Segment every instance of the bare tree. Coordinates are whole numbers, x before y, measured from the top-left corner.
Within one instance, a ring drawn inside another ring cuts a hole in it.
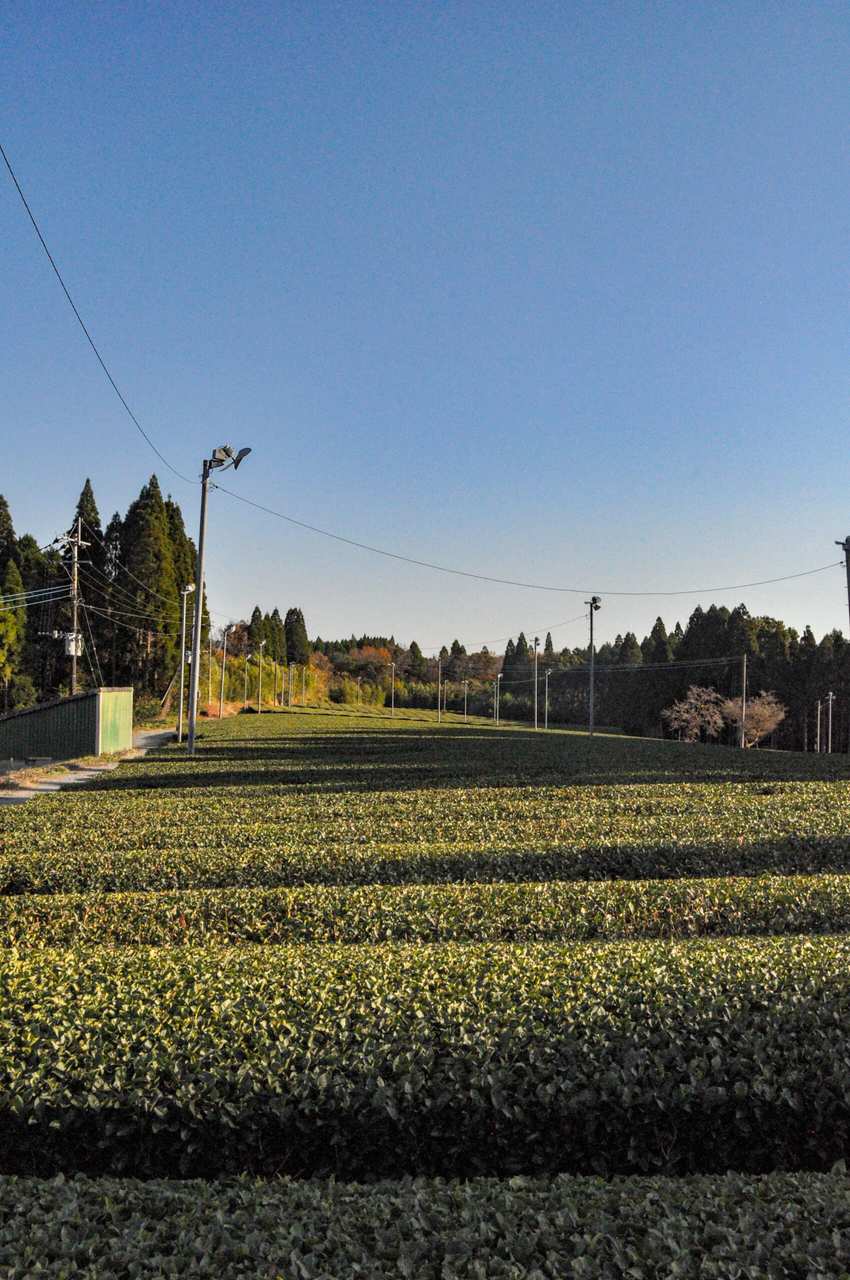
[[[763,692],[756,697],[747,700],[745,718],[744,747],[752,747],[771,734],[785,718],[787,711],[773,692]],[[742,701],[739,697],[726,700],[723,704],[723,714],[726,720],[740,729],[742,716]]]
[[[680,738],[690,742],[704,738],[716,738],[724,726],[723,701],[722,697],[715,689],[698,686],[690,686],[684,699],[677,701],[669,708],[661,713],[670,730],[678,731]]]

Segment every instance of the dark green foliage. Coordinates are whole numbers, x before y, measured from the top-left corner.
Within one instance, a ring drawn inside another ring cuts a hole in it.
[[[28,951],[0,959],[0,1071],[15,1087],[0,1098],[3,1172],[134,1172],[138,1174],[331,1173],[359,1179],[412,1173],[457,1176],[527,1172],[760,1172],[784,1168],[826,1169],[850,1153],[850,1071],[842,1029],[850,1016],[850,940],[827,938],[557,945],[475,944]]]
[[[243,1178],[218,1182],[0,1178],[0,1255],[6,1280],[124,1280],[131,1276],[141,1280],[254,1280],[258,1278],[419,1280],[611,1280],[626,1276],[652,1280],[727,1280],[737,1277],[759,1280],[846,1280],[850,1238],[847,1177],[839,1173],[687,1178],[638,1177],[608,1181],[567,1176],[453,1181],[417,1179],[361,1185],[323,1181]]]
[[[118,572],[123,598],[131,600],[139,617],[132,619],[137,629],[132,632],[126,624],[123,648],[124,661],[134,683],[140,688],[151,691],[164,688],[174,671],[179,649],[179,591],[167,512],[156,477],[152,476],[128,511],[121,528],[121,561],[125,569]]]
[[[291,664],[303,665],[307,663],[311,652],[304,617],[300,608],[292,607],[287,612],[284,624],[287,662]]]
[[[11,559],[17,562],[19,554],[13,523],[7,500],[0,493],[0,573],[4,573],[6,563]]]
[[[248,641],[252,653],[258,654],[260,650],[260,644],[265,638],[265,631],[263,615],[262,611],[259,606],[255,606],[252,612],[250,621],[248,627]]]
[[[37,894],[0,897],[0,941],[4,946],[149,945],[346,942],[527,942],[850,932],[850,877],[843,875],[763,876],[648,881],[375,885],[352,886],[314,885],[274,889],[246,888],[125,893]]]

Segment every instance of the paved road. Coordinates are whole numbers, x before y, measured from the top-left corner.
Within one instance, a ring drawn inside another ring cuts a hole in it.
[[[8,805],[24,803],[36,796],[58,791],[65,787],[78,785],[87,782],[101,774],[115,769],[118,762],[105,762],[86,766],[69,765],[65,772],[46,775],[24,786],[20,785],[12,789],[3,789],[2,778],[0,776],[0,805]],[[140,730],[134,733],[134,748],[142,754],[163,745],[174,737],[174,731],[148,730]]]

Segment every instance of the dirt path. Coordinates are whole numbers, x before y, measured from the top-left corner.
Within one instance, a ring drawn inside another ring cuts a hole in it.
[[[22,761],[19,767],[0,773],[0,805],[11,805],[24,803],[36,796],[58,791],[66,787],[79,785],[116,768],[121,760],[99,761],[89,762],[69,762],[58,767],[50,765],[43,769],[28,767]],[[134,749],[121,758],[130,760],[162,745],[174,738],[174,731],[150,730],[139,730],[134,733]]]

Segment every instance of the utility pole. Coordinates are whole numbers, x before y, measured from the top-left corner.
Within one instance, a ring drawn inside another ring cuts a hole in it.
[[[82,521],[78,516],[73,532],[55,540],[54,545],[63,545],[71,550],[71,575],[72,629],[70,636],[66,634],[66,654],[71,658],[70,683],[70,692],[73,697],[77,691],[77,660],[82,649],[79,627],[79,587],[78,572],[80,548],[92,545],[82,539]]]
[[[464,689],[464,722],[466,723],[468,719],[468,679],[464,679],[463,685]]]
[[[740,740],[739,744],[741,748],[745,748],[746,744],[746,723],[747,701],[747,655],[744,653],[741,660],[742,664],[741,675],[742,700],[741,717]]]
[[[593,736],[594,728],[594,669],[595,661],[594,638],[594,614],[601,606],[601,598],[593,594],[590,600],[585,602],[589,609],[590,637],[589,668],[589,736]]]
[[[219,712],[219,719],[222,719],[225,684],[225,677],[227,650],[227,640],[228,634],[231,628],[231,624],[224,628],[223,635],[223,648],[220,687]]]
[[[538,659],[539,637],[534,636],[534,679],[533,683],[534,697],[534,726],[535,732],[538,728]]]
[[[816,750],[819,754],[821,751],[821,700],[818,698],[816,705]]]
[[[181,613],[180,658],[180,675],[178,721],[177,742],[181,743],[183,739],[183,712],[184,700],[185,674],[186,642],[186,608],[188,595],[196,589],[193,582],[181,589],[182,606]]]
[[[836,545],[841,547],[845,554],[845,564],[847,584],[848,602],[848,609],[850,609],[850,535],[848,535],[843,542],[836,541]]]
[[[548,731],[549,707],[549,678],[551,674],[551,669],[547,669],[545,672],[544,684],[545,688],[544,711],[544,729]]]
[[[208,710],[212,702],[212,654],[213,650],[212,631],[212,627],[210,626],[208,637]]]
[[[263,664],[263,651],[267,641],[262,639],[259,643],[259,649],[258,660],[259,664],[258,685],[258,713],[261,713],[262,707],[262,686]]]
[[[437,699],[438,723],[440,723],[442,718],[442,703],[441,699],[442,687],[441,662],[441,657],[438,655],[438,672]]]
[[[201,484],[201,503],[195,579],[196,590],[194,623],[188,716],[188,736],[187,749],[190,756],[195,754],[196,722],[197,714],[203,598],[204,594],[204,564],[208,490],[211,471],[217,469],[237,468],[251,450],[246,447],[235,453],[230,445],[214,448],[210,457],[203,460]]]
[[[833,704],[835,696],[831,690],[827,695],[828,711],[827,746],[828,753],[832,754],[832,735],[833,713]]]

